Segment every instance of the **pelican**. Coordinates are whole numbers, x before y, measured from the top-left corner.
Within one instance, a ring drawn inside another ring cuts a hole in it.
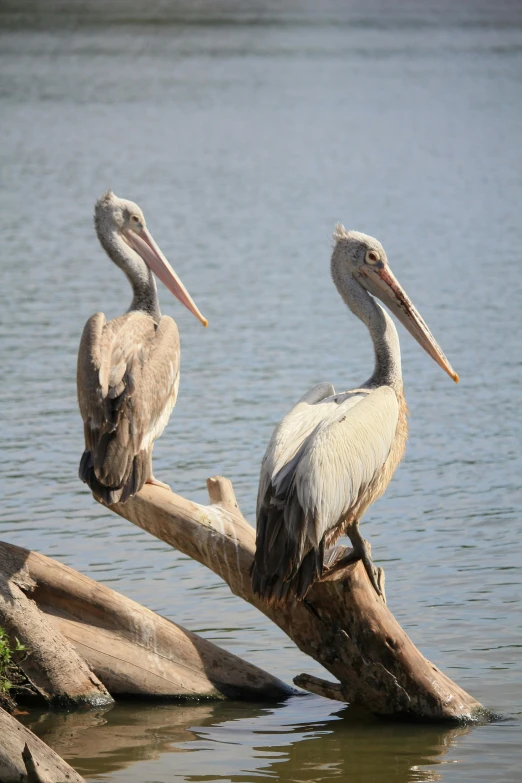
[[[100,242],[109,257],[126,275],[132,287],[133,297],[129,310],[123,315],[107,322],[104,313],[95,313],[85,325],[79,348],[77,371],[78,401],[84,424],[85,448],[79,467],[79,475],[100,501],[107,505],[125,501],[140,490],[146,482],[168,487],[154,478],[152,471],[152,451],[154,442],[164,430],[176,401],[179,386],[180,346],[177,325],[171,317],[161,315],[154,275],[207,327],[207,322],[148,231],[142,211],[134,202],[118,198],[109,190],[96,202],[94,216],[95,229]]]
[[[255,594],[268,601],[284,603],[293,599],[302,600],[313,583],[322,577],[325,569],[325,553],[343,532],[350,538],[353,550],[342,562],[361,559],[377,595],[383,594],[368,548],[359,530],[359,523],[367,508],[384,493],[404,453],[407,436],[407,408],[403,390],[399,341],[393,320],[373,297],[378,297],[401,322],[424,349],[456,383],[459,379],[422,318],[391,271],[385,251],[379,241],[365,234],[347,230],[338,223],[335,231],[331,267],[332,278],[345,304],[368,328],[374,345],[375,365],[372,376],[358,388],[338,394],[330,383],[319,384],[304,395],[274,430],[262,463],[257,503],[257,526],[255,559],[252,568],[252,584]]]

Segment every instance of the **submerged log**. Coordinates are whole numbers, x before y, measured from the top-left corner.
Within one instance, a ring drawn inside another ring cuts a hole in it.
[[[42,688],[40,664],[55,651],[54,639],[59,637],[75,655],[79,662],[112,696],[123,695],[170,698],[231,698],[249,700],[284,699],[296,691],[273,676],[118,593],[59,562],[16,546],[0,542],[0,573],[11,595],[16,594],[22,603],[19,614],[10,626],[11,632],[19,638],[22,630],[28,628],[22,639],[32,653],[22,666],[31,672],[31,679],[38,682],[44,695],[52,696],[55,683]],[[36,647],[40,655],[36,660],[34,653]],[[4,621],[0,607],[0,625]]]
[[[126,503],[112,506],[113,511],[209,568],[226,582],[233,593],[254,605],[280,627],[300,649],[324,666],[340,682],[332,683],[303,674],[295,683],[326,697],[363,706],[377,714],[403,716],[432,721],[450,720],[471,721],[486,713],[483,707],[422,655],[395,619],[383,600],[375,592],[361,563],[357,562],[335,571],[313,586],[303,602],[294,601],[283,607],[271,607],[253,594],[249,574],[255,550],[255,532],[239,511],[231,483],[227,479],[216,477],[207,480],[211,506],[199,505],[160,487],[148,485]]]
[[[0,783],[19,783],[23,781],[30,783],[86,783],[83,778],[48,746],[28,729],[20,724],[16,719],[0,708]]]

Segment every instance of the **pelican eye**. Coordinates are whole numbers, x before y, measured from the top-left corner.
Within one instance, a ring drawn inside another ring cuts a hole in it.
[[[134,214],[132,215],[131,216],[131,221],[137,224],[140,222],[140,219],[138,215]]]
[[[366,254],[366,261],[371,264],[374,264],[380,261],[380,256],[378,252],[374,250],[368,250]]]

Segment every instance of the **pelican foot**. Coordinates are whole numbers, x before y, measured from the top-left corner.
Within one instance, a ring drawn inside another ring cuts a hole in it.
[[[146,480],[146,482],[144,483],[161,487],[170,490],[168,491],[172,491],[170,486],[167,484],[158,480],[152,475]]]
[[[351,561],[360,560],[362,561],[370,581],[378,596],[382,597],[386,604],[386,600],[384,590],[384,572],[382,568],[376,568],[373,563],[371,556],[371,547],[369,543],[362,538],[357,523],[351,527],[346,532],[352,544],[353,549],[351,553],[344,557],[340,562],[346,563]]]
[[[377,567],[377,580],[379,588],[385,604],[387,603],[386,599],[385,590],[385,573],[383,567]]]
[[[377,568],[375,567],[371,558],[371,549],[369,543],[361,538],[359,543],[363,545],[351,549],[348,547],[341,545],[333,547],[325,552],[323,564],[324,570],[324,576],[330,575],[359,560],[362,560],[366,571],[371,582],[377,594],[383,598],[386,604],[386,599],[384,589],[385,576],[384,571],[381,567]]]
[[[368,542],[364,541],[364,552],[360,553],[360,558],[362,561],[368,576],[377,594],[384,598],[384,593],[381,589],[380,582],[382,581],[380,578],[380,572],[384,573],[382,569],[378,569],[375,567],[371,558]]]

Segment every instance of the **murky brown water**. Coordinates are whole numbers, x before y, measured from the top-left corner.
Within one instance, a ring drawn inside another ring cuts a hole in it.
[[[296,698],[284,705],[119,705],[108,712],[76,716],[27,716],[32,726],[90,780],[160,783],[176,781],[464,781],[468,783],[520,781],[521,644],[520,623],[521,458],[520,371],[522,292],[520,269],[522,13],[519,2],[470,2],[274,3],[71,3],[0,2],[0,152],[3,302],[0,349],[2,370],[1,537],[60,559],[288,680],[301,671],[320,672],[272,624],[230,595],[211,573],[97,506],[75,476],[83,435],[75,398],[75,357],[83,323],[98,308],[111,317],[129,306],[128,285],[99,249],[91,225],[92,202],[107,186],[141,204],[155,236],[211,323],[206,332],[162,290],[163,309],[179,321],[183,353],[180,397],[169,426],[156,448],[156,474],[184,495],[205,502],[205,477],[218,473],[231,477],[244,512],[252,519],[259,463],[273,425],[304,390],[322,379],[348,389],[368,376],[373,360],[365,329],[345,310],[328,277],[330,235],[336,220],[381,238],[395,271],[463,379],[457,388],[402,330],[403,366],[412,427],[407,456],[384,498],[368,513],[363,532],[372,542],[375,559],[386,568],[389,605],[423,652],[505,721],[472,729],[393,725],[317,697]]]

